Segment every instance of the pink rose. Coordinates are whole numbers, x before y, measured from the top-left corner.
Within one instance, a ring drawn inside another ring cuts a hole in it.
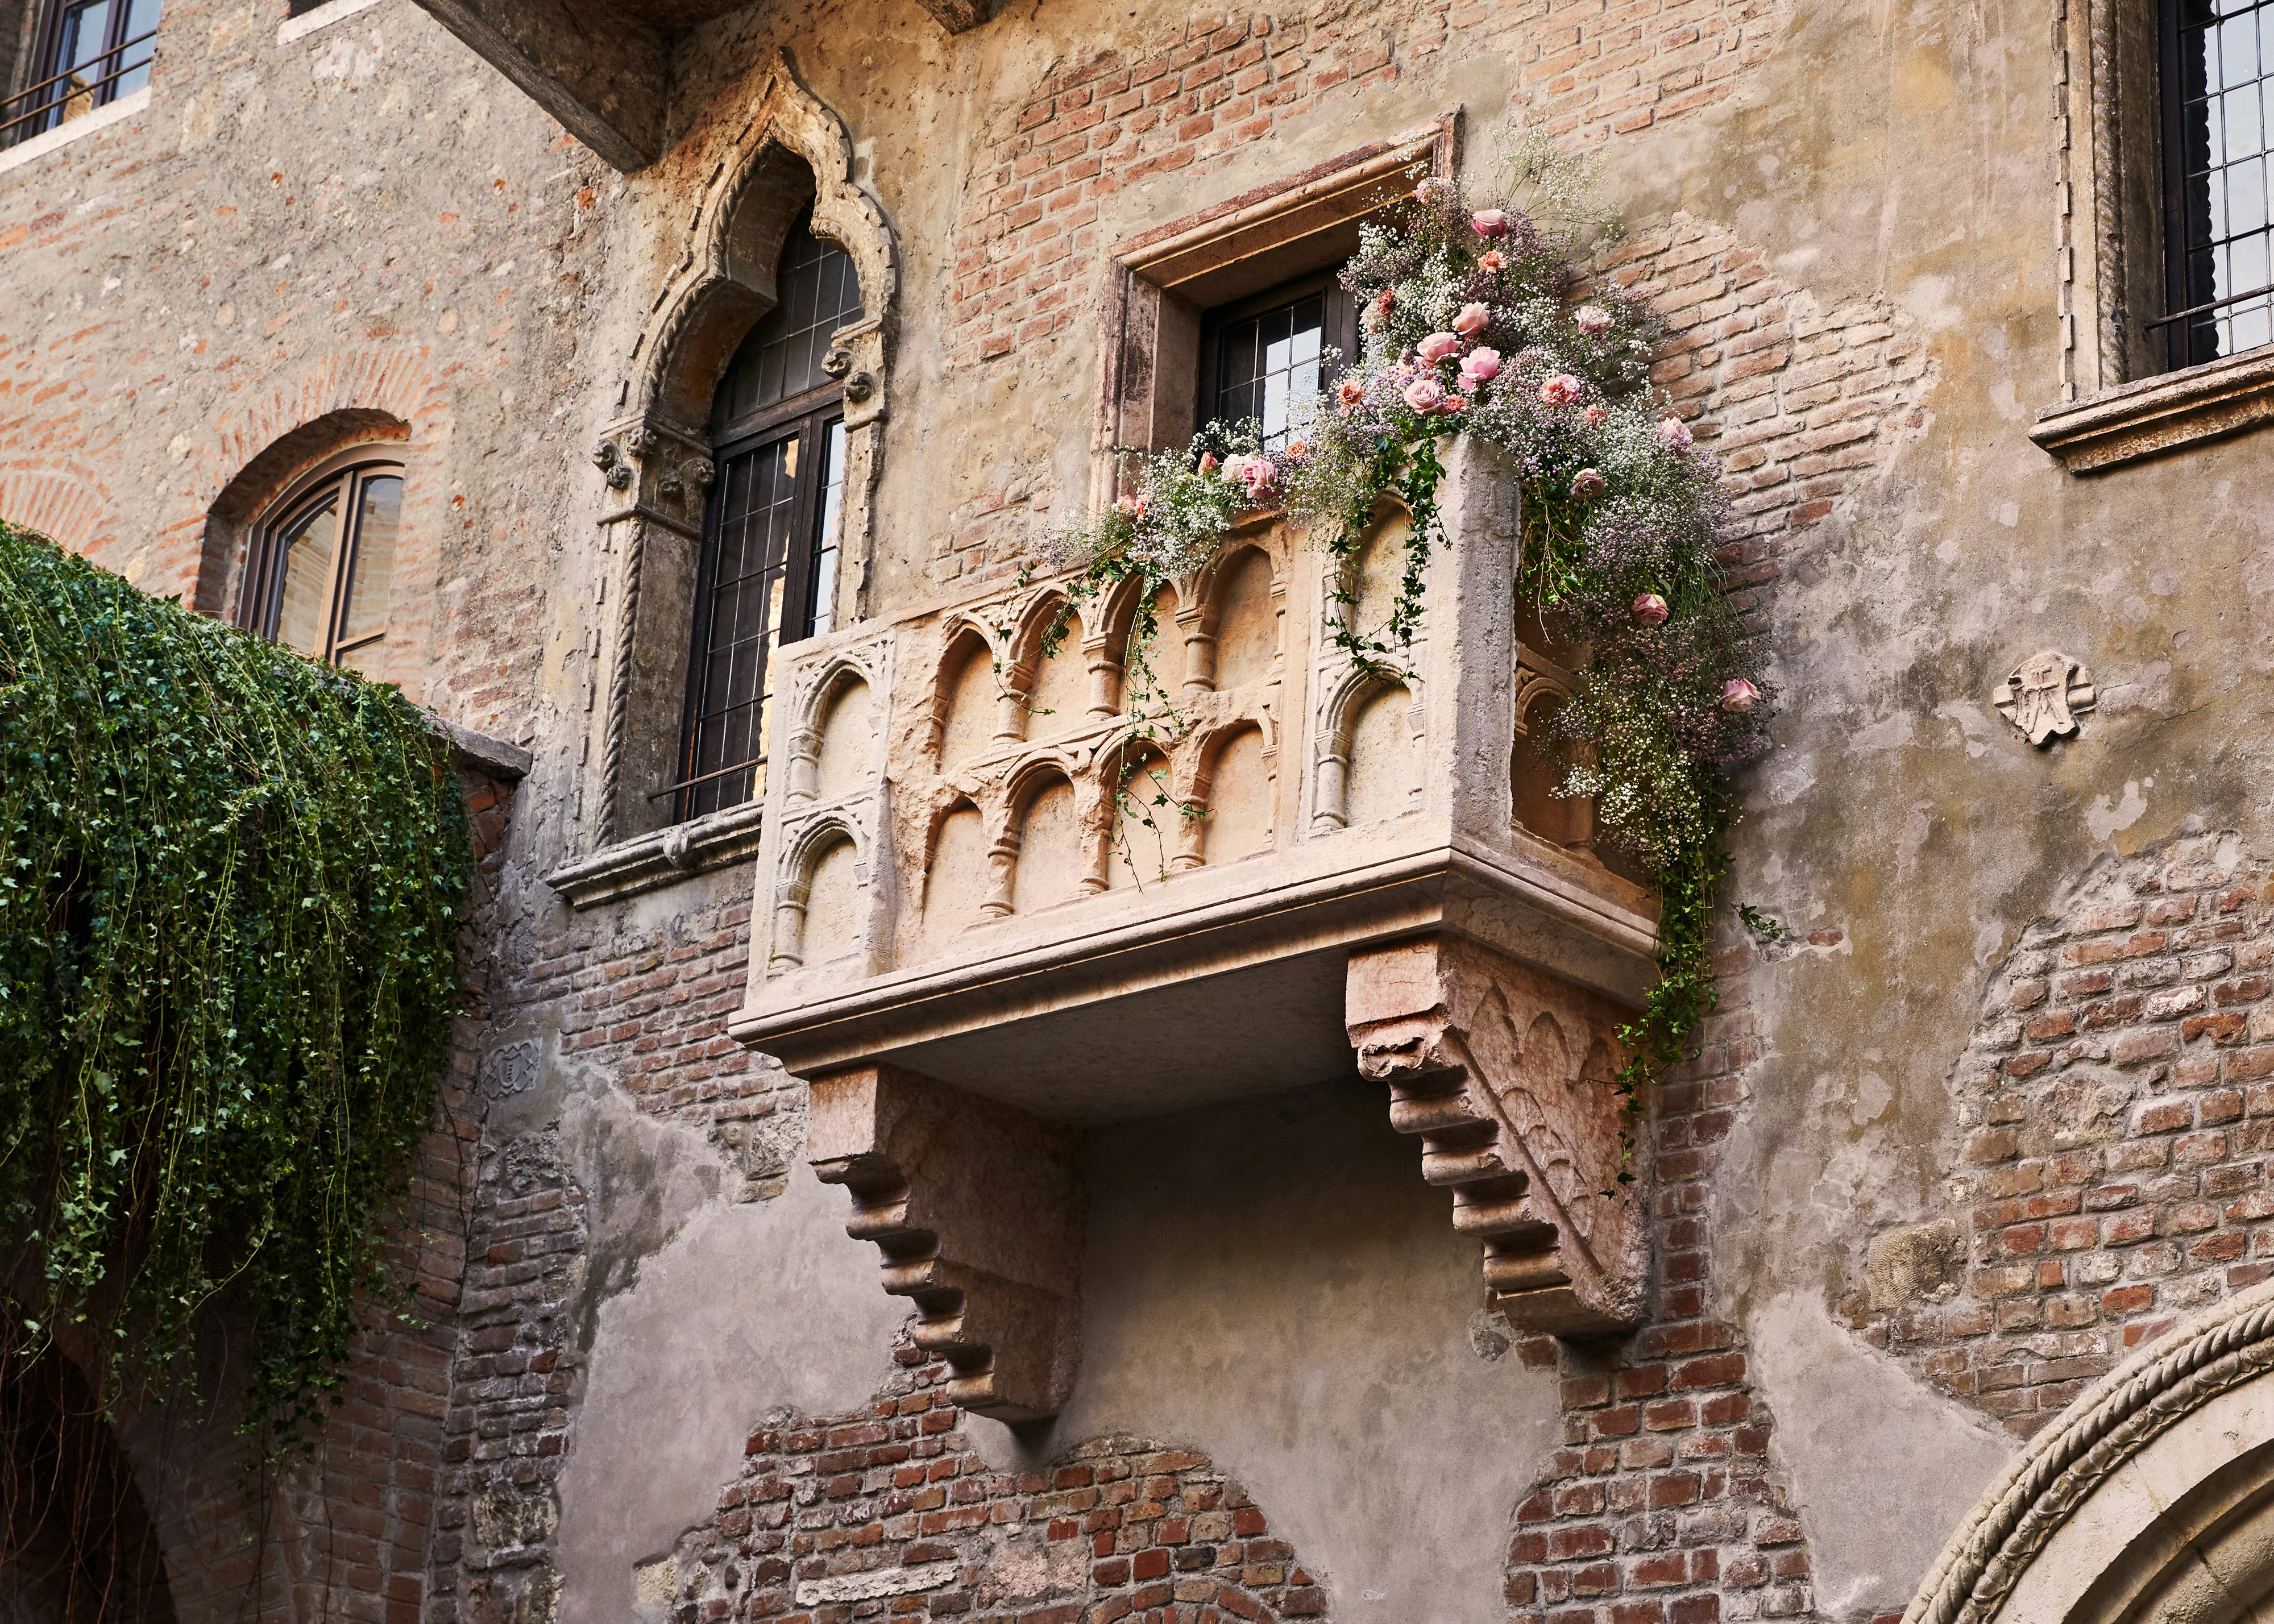
[[[1734,713],[1743,713],[1753,708],[1761,697],[1759,691],[1749,680],[1733,677],[1725,683],[1721,692],[1720,703],[1723,710]]]
[[[1662,625],[1668,619],[1671,611],[1666,600],[1656,593],[1646,593],[1638,597],[1631,608],[1631,618],[1638,624],[1648,626]]]
[[[1442,386],[1433,379],[1422,378],[1407,386],[1404,392],[1404,397],[1408,406],[1417,412],[1429,414],[1442,410],[1446,399],[1446,392]]]
[[[1556,407],[1566,406],[1577,401],[1582,393],[1582,386],[1577,379],[1568,373],[1556,375],[1546,380],[1540,387],[1540,398],[1547,404]]]
[[[1480,267],[1488,272],[1496,272],[1503,268],[1506,262],[1503,255],[1497,250],[1488,251],[1480,258]]]
[[[1450,194],[1452,184],[1446,178],[1433,177],[1423,179],[1416,186],[1413,194],[1417,201],[1426,204]]]
[[[1277,471],[1275,464],[1267,457],[1251,456],[1240,462],[1238,476],[1245,485],[1251,498],[1260,498],[1275,482]]]
[[[1299,438],[1290,441],[1284,449],[1284,455],[1289,461],[1297,462],[1302,461],[1308,455],[1310,448],[1307,440]]]
[[[1472,226],[1478,235],[1489,238],[1496,238],[1506,235],[1509,228],[1506,213],[1498,209],[1489,209],[1476,213],[1472,217]]]
[[[1570,488],[1572,496],[1577,500],[1586,500],[1600,494],[1607,487],[1607,480],[1598,470],[1590,468],[1580,470],[1574,477]]]
[[[1417,353],[1425,363],[1434,365],[1457,353],[1461,347],[1461,340],[1454,333],[1439,331],[1426,337],[1417,345]]]
[[[1593,335],[1607,331],[1614,325],[1614,319],[1610,312],[1597,305],[1587,304],[1578,307],[1574,312],[1573,320],[1582,332]]]
[[[1120,498],[1118,504],[1120,510],[1133,520],[1144,518],[1148,508],[1148,499],[1144,493],[1133,493]]]
[[[1452,323],[1453,330],[1462,337],[1472,339],[1490,323],[1491,313],[1487,305],[1478,301],[1464,304]]]
[[[1598,404],[1590,406],[1584,414],[1584,419],[1589,428],[1600,429],[1608,420],[1608,415],[1607,409]]]
[[[1490,380],[1498,375],[1502,368],[1502,359],[1498,350],[1487,346],[1478,346],[1462,360],[1460,371],[1465,382],[1472,385]]]
[[[1215,473],[1220,465],[1213,453],[1204,453],[1198,465],[1198,470],[1201,475],[1206,476]]]
[[[1680,451],[1688,449],[1693,444],[1693,436],[1687,425],[1677,417],[1669,417],[1660,420],[1658,425],[1658,434],[1662,445],[1672,450]]]
[[[1365,394],[1364,385],[1358,378],[1345,376],[1337,386],[1337,399],[1344,408],[1353,408],[1362,402]]]

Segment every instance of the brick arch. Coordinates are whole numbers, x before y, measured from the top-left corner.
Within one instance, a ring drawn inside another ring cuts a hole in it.
[[[2181,836],[2127,858],[2104,857],[2050,913],[2030,923],[1986,988],[1978,1020],[1955,1062],[1953,1091],[1962,1137],[1958,1164],[1943,1177],[1944,1210],[1878,1229],[1852,1267],[1846,1317],[1922,1379],[2029,1439],[2135,1348],[2157,1338],[2179,1319],[2274,1275],[2274,1190],[2265,1157],[2274,1134],[2274,862],[2252,855],[2232,832]]]
[[[382,445],[404,465],[405,486],[384,676],[418,699],[434,633],[442,538],[448,523],[450,450],[456,404],[450,373],[424,345],[367,344],[335,350],[282,376],[249,381],[224,403],[219,416],[182,457],[180,477],[169,494],[153,563],[139,584],[154,591],[176,592],[203,613],[227,617],[235,611],[247,523],[267,501],[316,461],[363,440]]]
[[[856,1600],[881,1604],[905,1624],[960,1624],[976,1617],[1118,1620],[1144,1624],[1210,1618],[1270,1621],[1329,1617],[1325,1585],[1271,1530],[1267,1512],[1205,1454],[1126,1436],[1095,1439],[1028,1470],[1004,1470],[980,1455],[943,1388],[949,1367],[939,1363],[909,1369],[862,1410],[822,1417],[778,1410],[749,1434],[742,1472],[723,1487],[714,1515],[682,1534],[671,1554],[640,1570],[641,1593],[656,1595],[667,1583],[675,1605],[695,1604],[693,1616],[755,1620],[837,1616]],[[899,1357],[914,1367],[922,1356],[904,1345]]]
[[[107,491],[93,478],[75,470],[35,466],[0,470],[0,520],[38,532],[74,553],[91,556],[109,550],[117,540],[116,512]]]

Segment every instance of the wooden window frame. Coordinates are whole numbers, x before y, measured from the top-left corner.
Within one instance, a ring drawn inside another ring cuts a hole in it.
[[[1322,292],[1327,299],[1321,347],[1338,353],[1340,366],[1353,364],[1359,354],[1358,308],[1338,280],[1342,261],[1325,268],[1308,272],[1254,294],[1203,312],[1200,323],[1194,424],[1204,426],[1216,419],[1215,405],[1222,392],[1220,341],[1223,331],[1231,325]],[[1329,378],[1329,371],[1322,366],[1322,383]]]
[[[408,473],[403,462],[365,444],[335,454],[291,483],[278,499],[269,503],[252,525],[235,624],[275,642],[282,611],[284,552],[280,543],[284,533],[328,492],[339,504],[339,531],[325,586],[325,633],[321,652],[307,656],[328,665],[340,665],[347,655],[383,643],[387,628],[350,643],[342,643],[354,571],[361,552],[361,511],[358,493],[371,478],[390,477],[403,480],[408,492]]]

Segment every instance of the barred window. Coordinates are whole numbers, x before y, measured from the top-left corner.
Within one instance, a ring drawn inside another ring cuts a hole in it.
[[[2150,325],[2161,330],[2172,369],[2196,365],[2274,342],[2274,230],[2270,230],[2270,124],[2274,124],[2274,0],[2164,0],[2161,49],[2166,313]]]
[[[712,434],[719,470],[708,506],[696,596],[694,637],[677,815],[682,820],[742,803],[763,793],[772,655],[775,648],[832,628],[846,451],[842,388],[825,367],[832,334],[862,312],[858,278],[849,257],[800,223],[787,243],[776,282],[779,303],[752,329],[729,365],[715,395]]]

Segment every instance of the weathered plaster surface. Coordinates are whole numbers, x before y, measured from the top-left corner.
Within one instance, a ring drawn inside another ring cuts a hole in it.
[[[1772,1452],[1794,1485],[1798,1513],[1808,1532],[1818,1605],[1832,1617],[1858,1617],[1901,1609],[1950,1529],[2010,1458],[2013,1444],[1952,1401],[1918,1385],[1896,1361],[1860,1345],[1811,1293],[1790,1290],[1763,1304],[1749,1326],[1759,1382],[1779,1420]]]
[[[799,1162],[782,1197],[757,1203],[710,1202],[685,1213],[673,1237],[639,1259],[636,1283],[604,1298],[594,1312],[591,1371],[576,1449],[561,1482],[561,1526],[557,1544],[564,1619],[627,1616],[634,1600],[634,1568],[668,1552],[681,1530],[701,1520],[741,1464],[747,1433],[763,1411],[780,1404],[825,1415],[860,1407],[890,1369],[888,1351],[903,1314],[875,1289],[870,1261],[842,1233],[843,1194],[825,1187]]]
[[[1042,1459],[1088,1438],[1123,1432],[1206,1450],[1251,1493],[1327,1586],[1334,1617],[1381,1624],[1498,1624],[1510,1510],[1561,1436],[1554,1372],[1525,1369],[1491,1327],[1472,1340],[1480,1309],[1474,1243],[1450,1233],[1444,1196],[1421,1184],[1415,1148],[1389,1126],[1385,1090],[1355,1080],[1100,1132],[1091,1135],[1083,1369],[1072,1402],[1052,1426],[1016,1435],[990,1422],[971,1423],[983,1447],[1005,1463]]]

